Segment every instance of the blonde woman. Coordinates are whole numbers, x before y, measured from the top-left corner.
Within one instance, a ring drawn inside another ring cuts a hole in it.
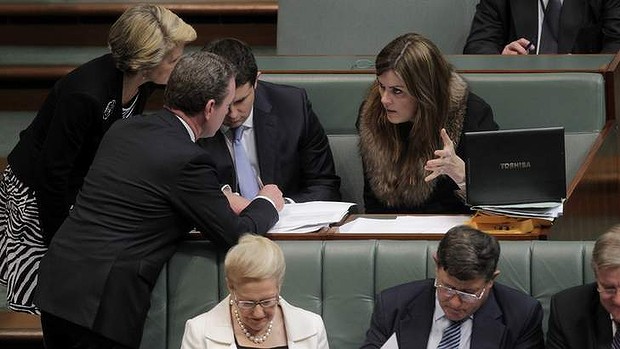
[[[364,193],[365,209],[367,213],[455,213],[467,211],[463,199],[465,187],[465,165],[462,159],[464,150],[460,142],[463,133],[469,131],[494,130],[498,128],[489,105],[479,97],[469,91],[467,83],[455,72],[432,42],[418,34],[410,33],[396,38],[382,49],[376,59],[376,81],[371,87],[361,107],[357,123],[360,139],[360,150],[363,161],[365,184]]]
[[[38,264],[52,237],[67,216],[90,166],[103,135],[114,122],[142,112],[154,84],[166,84],[171,72],[182,53],[186,44],[196,39],[196,31],[167,8],[151,5],[139,5],[125,11],[110,29],[108,43],[111,52],[84,64],[57,82],[49,94],[34,120],[20,135],[20,140],[8,157],[8,164],[0,184],[0,283],[7,286],[8,307],[17,311],[39,313],[32,301],[37,280]]]
[[[227,285],[230,295],[208,312],[187,321],[181,349],[229,349],[233,348],[244,349],[250,348],[293,349],[325,349],[329,348],[323,322],[320,316],[289,304],[279,295],[285,272],[285,262],[283,254],[278,245],[265,237],[253,235],[244,235],[239,241],[227,254],[225,260],[225,270]]]

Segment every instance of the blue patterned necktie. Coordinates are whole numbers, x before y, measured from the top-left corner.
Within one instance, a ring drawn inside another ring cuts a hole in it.
[[[559,29],[560,13],[562,5],[561,0],[548,0],[547,6],[545,8],[541,32],[541,36],[539,53],[558,53],[558,48]]]
[[[241,141],[243,134],[244,126],[240,126],[233,129],[234,134],[233,145],[235,167],[238,181],[240,194],[244,197],[251,200],[257,195],[259,188],[257,177],[251,166],[251,165],[245,150]]]
[[[611,349],[620,349],[620,323],[616,323],[616,332],[613,338],[611,346]]]
[[[459,348],[461,333],[461,325],[463,320],[459,321],[451,321],[449,326],[445,329],[444,329],[440,343],[438,345],[437,349],[457,349]]]

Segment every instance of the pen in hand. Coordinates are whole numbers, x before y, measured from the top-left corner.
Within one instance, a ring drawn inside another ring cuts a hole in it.
[[[530,52],[535,50],[535,46],[531,40],[525,48],[526,52],[529,54]]]

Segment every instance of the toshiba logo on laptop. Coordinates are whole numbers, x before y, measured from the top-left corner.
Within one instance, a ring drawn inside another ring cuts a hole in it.
[[[531,168],[531,164],[530,161],[520,161],[518,162],[505,162],[499,163],[499,166],[500,170],[519,170]]]

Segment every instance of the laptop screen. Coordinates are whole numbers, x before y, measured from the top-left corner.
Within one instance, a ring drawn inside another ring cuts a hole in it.
[[[547,128],[516,129],[508,130],[473,132],[467,132],[464,139],[467,189],[467,203],[472,206],[485,205],[499,205],[544,202],[560,202],[566,195],[564,131],[563,127]]]

